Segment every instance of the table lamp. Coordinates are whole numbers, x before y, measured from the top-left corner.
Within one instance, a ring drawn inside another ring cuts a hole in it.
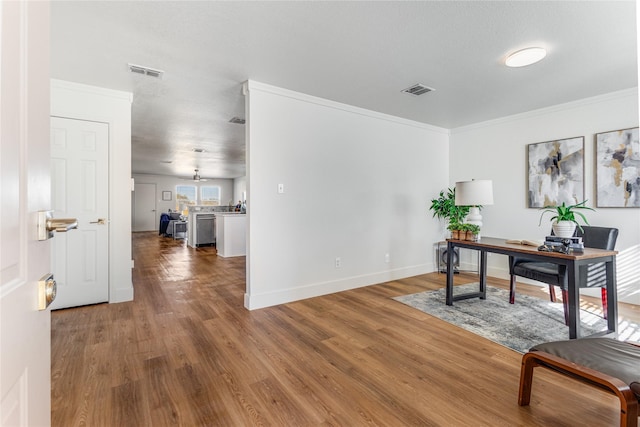
[[[470,181],[455,182],[455,206],[470,206],[470,210],[465,223],[475,224],[482,228],[482,217],[480,214],[479,206],[489,205],[493,204],[492,180],[474,180]]]

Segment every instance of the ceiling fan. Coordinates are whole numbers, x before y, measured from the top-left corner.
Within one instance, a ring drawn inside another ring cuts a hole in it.
[[[193,177],[193,181],[198,182],[203,182],[208,180],[200,177],[199,173],[199,169],[196,168],[195,171],[195,173]]]

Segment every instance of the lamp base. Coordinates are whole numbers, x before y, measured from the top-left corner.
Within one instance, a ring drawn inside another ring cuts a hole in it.
[[[481,216],[479,208],[475,206],[471,206],[470,209],[469,214],[468,214],[466,219],[466,223],[477,225],[482,228],[482,216]]]

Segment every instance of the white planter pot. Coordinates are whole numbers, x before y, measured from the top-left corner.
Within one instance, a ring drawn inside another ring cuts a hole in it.
[[[556,236],[566,238],[572,237],[575,231],[576,225],[573,221],[560,221],[552,224],[552,228]]]

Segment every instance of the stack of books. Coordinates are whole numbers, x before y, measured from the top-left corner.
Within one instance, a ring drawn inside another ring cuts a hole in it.
[[[569,249],[573,252],[584,252],[584,245],[581,237],[564,238],[556,236],[546,236],[545,239],[544,245],[551,247],[561,247],[565,246],[566,240],[569,240]]]

